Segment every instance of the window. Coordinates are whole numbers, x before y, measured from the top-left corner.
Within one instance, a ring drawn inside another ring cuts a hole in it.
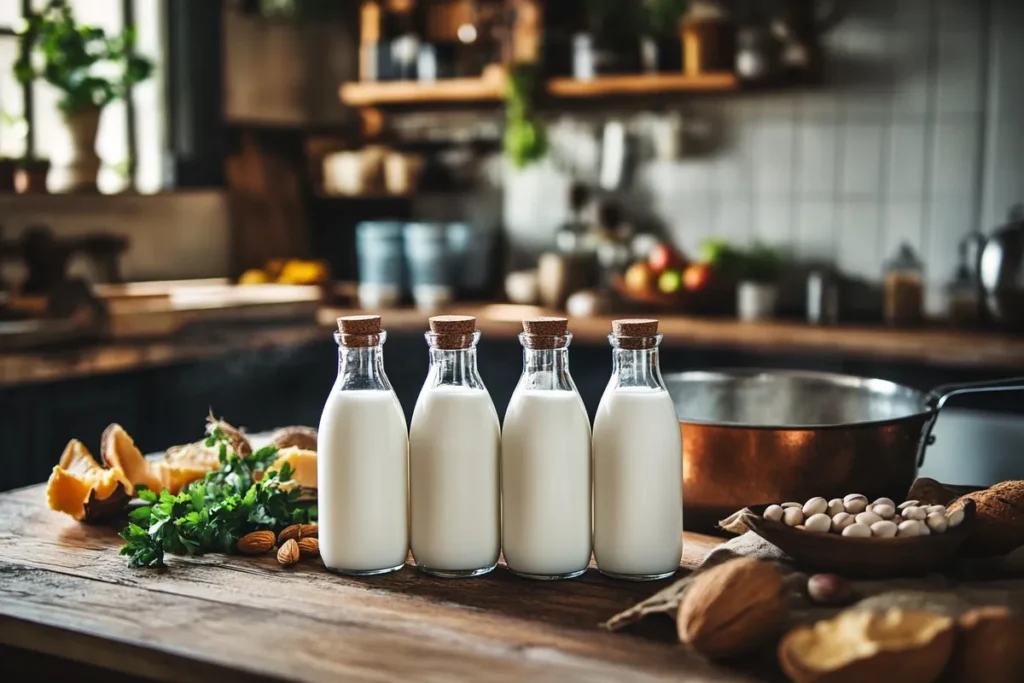
[[[132,177],[137,191],[152,193],[162,189],[166,127],[163,90],[164,70],[163,12],[166,0],[68,0],[79,22],[98,26],[110,33],[120,33],[125,26],[135,26],[137,38],[137,51],[154,61],[156,67],[152,78],[133,88],[130,100],[116,102],[104,108],[95,149],[104,162],[97,181],[100,192],[117,193],[130,188]],[[59,185],[59,167],[69,158],[70,146],[57,106],[58,92],[46,82],[36,82],[25,88],[15,80],[11,70],[19,49],[15,32],[26,11],[43,9],[48,0],[0,0],[0,156],[21,157],[29,154],[50,159],[54,165]]]

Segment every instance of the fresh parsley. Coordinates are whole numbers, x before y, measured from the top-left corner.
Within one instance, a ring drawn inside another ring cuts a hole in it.
[[[292,480],[292,467],[285,462],[280,471],[265,471],[277,457],[277,447],[266,447],[243,459],[235,453],[227,436],[218,427],[205,442],[208,447],[218,446],[220,469],[189,485],[175,496],[166,490],[158,493],[139,487],[137,495],[146,504],[130,511],[128,526],[119,535],[126,541],[119,554],[128,556],[128,567],[164,567],[164,554],[199,555],[209,552],[233,553],[240,537],[255,530],[271,530],[276,532],[294,523],[313,523],[316,519],[316,508],[297,502],[301,493],[298,486],[280,486]],[[265,472],[258,482],[254,477],[255,472]]]

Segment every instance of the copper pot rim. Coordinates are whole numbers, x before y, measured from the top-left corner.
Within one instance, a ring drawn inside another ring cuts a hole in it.
[[[824,382],[883,395],[901,395],[918,404],[920,410],[908,414],[890,418],[839,423],[777,425],[690,419],[679,419],[680,426],[689,426],[762,431],[769,432],[808,432],[882,428],[926,421],[935,415],[937,408],[929,405],[927,394],[911,387],[887,380],[837,373],[800,370],[776,370],[765,368],[739,368],[735,369],[716,369],[668,373],[663,376],[668,386],[673,380],[682,381],[700,380],[707,382],[753,379],[768,375]]]

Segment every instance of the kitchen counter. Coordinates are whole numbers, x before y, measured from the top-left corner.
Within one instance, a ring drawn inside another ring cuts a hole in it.
[[[792,322],[741,323],[734,320],[671,315],[661,315],[661,328],[666,348],[700,347],[766,353],[794,353],[920,364],[949,368],[993,370],[1024,368],[1024,337],[993,331],[959,331],[934,328],[911,330],[859,327],[818,327]],[[364,313],[355,309],[321,307],[318,313],[319,325],[305,324],[247,328],[228,327],[219,331],[94,345],[66,351],[27,351],[0,356],[0,386],[41,382],[128,371],[186,361],[214,358],[245,350],[292,347],[317,341],[328,342],[338,316]],[[523,317],[559,314],[536,307],[496,304],[458,305],[446,312],[477,316],[479,327],[487,337],[513,339],[520,331]],[[570,320],[575,343],[605,346],[614,315]],[[384,310],[384,327],[392,334],[419,334],[426,330],[428,315],[412,309]]]
[[[881,327],[813,326],[801,323],[776,321],[745,323],[734,320],[675,315],[659,315],[660,329],[664,336],[663,346],[676,348],[689,346],[722,347],[759,352],[794,352],[857,357],[889,361],[906,361],[961,368],[1024,368],[1024,337],[993,331],[963,331],[934,328],[899,330]],[[478,317],[478,326],[484,334],[511,338],[521,332],[521,320],[526,317],[563,314],[534,307],[498,304],[455,306],[449,313],[472,315]],[[606,344],[612,320],[630,316],[620,314],[571,319],[569,328],[574,336],[574,343]],[[384,328],[392,332],[421,332],[427,329],[427,315],[411,310],[383,311]],[[324,307],[319,311],[320,324],[333,326],[336,317],[363,313],[356,310]]]
[[[329,575],[318,562],[305,561],[290,569],[281,569],[272,555],[259,558],[215,555],[193,558],[170,558],[168,570],[126,569],[115,526],[84,525],[47,509],[43,485],[0,494],[0,654],[7,674],[34,680],[53,679],[62,666],[78,674],[100,670],[165,681],[300,680],[429,680],[506,681],[539,680],[636,681],[745,681],[751,679],[707,663],[676,645],[673,619],[653,618],[628,635],[603,632],[596,624],[667,585],[668,581],[640,584],[610,580],[592,568],[582,579],[548,583],[517,579],[501,567],[483,578],[448,581],[419,575],[411,566],[393,575],[360,579]],[[694,567],[720,541],[709,537],[685,534],[683,567]]]

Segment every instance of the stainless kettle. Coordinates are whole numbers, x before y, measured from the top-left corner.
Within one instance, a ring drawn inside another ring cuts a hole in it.
[[[1024,205],[1018,204],[1011,209],[1007,224],[999,228],[988,237],[978,233],[967,236],[966,243],[975,249],[978,281],[983,293],[985,305],[992,318],[998,323],[1014,327],[1024,327]]]

